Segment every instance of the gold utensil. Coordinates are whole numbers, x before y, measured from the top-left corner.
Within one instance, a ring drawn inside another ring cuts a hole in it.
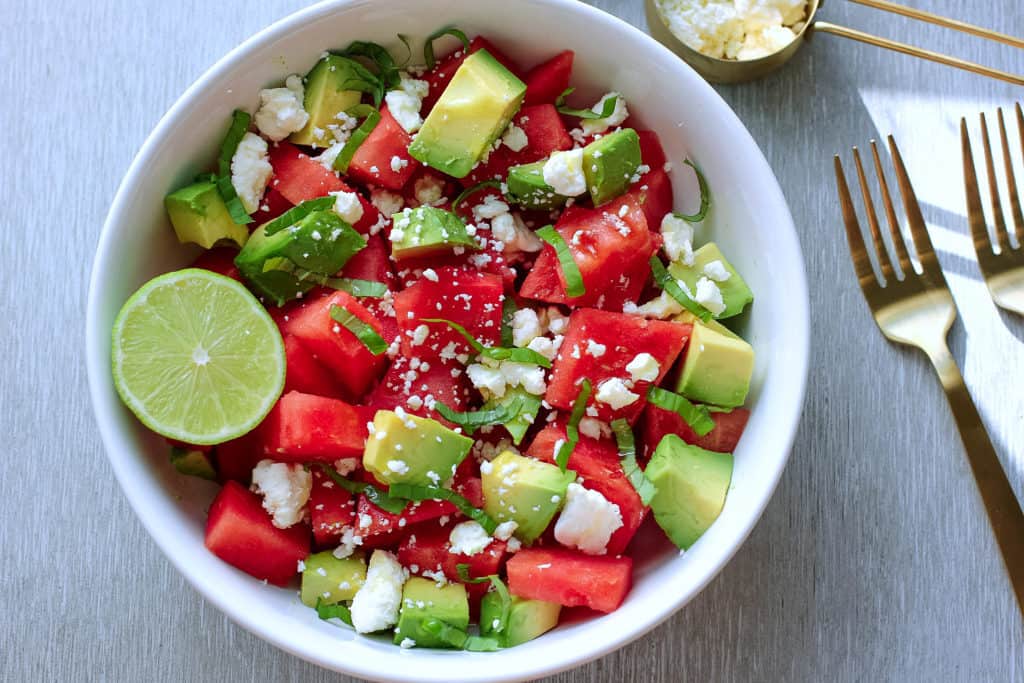
[[[685,44],[673,34],[657,6],[656,0],[645,0],[647,23],[652,36],[672,50],[710,82],[737,83],[760,78],[779,68],[793,56],[802,44],[817,32],[829,33],[1002,80],[1024,86],[1024,75],[1003,71],[965,60],[823,21],[814,21],[823,0],[808,0],[804,23],[793,41],[779,51],[758,59],[746,60],[719,59],[705,55]],[[883,0],[849,0],[857,3],[999,42],[1019,48],[1024,48],[1024,39],[1018,38],[970,24]]]
[[[980,115],[985,164],[996,237],[999,253],[995,252],[988,228],[980,196],[966,121],[962,118],[960,125],[968,216],[978,262],[994,302],[1005,309],[1024,315],[1024,221],[1002,108],[996,110],[1009,199],[1017,247],[1011,243],[1004,218],[985,113]],[[1015,107],[1018,135],[1024,154],[1024,114],[1019,103]]]
[[[956,308],[937,259],[902,159],[893,138],[889,136],[888,141],[911,238],[905,243],[888,188],[876,144],[872,140],[871,147],[883,204],[897,263],[893,264],[880,229],[867,179],[856,146],[853,155],[873,246],[882,277],[876,279],[839,156],[834,159],[836,179],[853,264],[861,288],[880,330],[890,340],[918,348],[926,353],[937,371],[961,434],[969,463],[1006,566],[1019,607],[1024,613],[1024,516],[956,364],[947,347],[946,336],[956,315]],[[907,247],[913,247],[920,265],[919,272],[910,261]]]

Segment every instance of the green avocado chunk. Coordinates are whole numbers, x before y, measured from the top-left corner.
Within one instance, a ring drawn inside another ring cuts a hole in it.
[[[586,146],[583,151],[583,168],[589,192],[595,208],[625,193],[629,188],[631,180],[641,163],[641,154],[638,134],[632,129],[622,129],[598,138]]]
[[[481,411],[491,410],[509,404],[517,399],[523,401],[523,410],[516,418],[503,424],[516,445],[520,444],[538,414],[541,407],[541,397],[527,392],[520,387],[509,387],[501,398],[490,398],[481,408]]]
[[[399,645],[408,638],[414,647],[447,648],[452,646],[423,628],[424,622],[435,619],[455,628],[465,631],[469,623],[469,605],[465,586],[460,583],[450,583],[439,586],[435,581],[419,577],[412,577],[404,585],[398,622],[395,632],[394,643]]]
[[[657,523],[680,549],[689,549],[718,517],[724,506],[732,476],[733,455],[713,452],[685,443],[678,435],[670,434],[662,437],[644,473],[657,489],[650,506]]]
[[[193,242],[207,249],[211,248],[218,242],[222,240],[235,242],[239,247],[244,246],[250,234],[246,226],[235,223],[229,213],[226,205],[219,193],[215,182],[203,181],[182,188],[166,196],[164,201],[169,217],[178,239],[182,243]]]
[[[497,637],[504,647],[513,647],[538,637],[557,626],[561,608],[560,604],[536,600],[529,600],[512,595],[508,621],[502,631],[494,631],[495,620],[500,622],[501,606],[501,598],[496,592],[492,591],[484,595],[481,601],[480,612],[480,629],[483,636]]]
[[[529,544],[542,534],[563,504],[568,484],[575,481],[576,473],[572,471],[563,472],[555,465],[505,451],[481,469],[485,511],[499,523],[511,520],[517,523],[515,534],[522,542]]]
[[[188,449],[172,446],[170,450],[170,461],[173,467],[180,473],[184,475],[197,477],[213,481],[217,480],[217,475],[212,458],[212,451],[207,452],[197,449]]]
[[[297,268],[332,277],[352,256],[365,247],[365,239],[346,222],[330,211],[313,211],[294,225],[267,236],[263,227],[258,228],[235,259],[236,264],[243,275],[260,294],[272,300],[279,306],[309,290],[316,284],[312,279],[301,279],[294,273]]]
[[[725,334],[697,320],[693,322],[693,327],[677,382],[675,391],[692,400],[730,408],[741,406],[746,399],[754,366],[754,352],[750,344],[730,332]]]
[[[364,468],[385,484],[405,483],[423,486],[440,486],[452,477],[457,467],[469,452],[473,444],[473,439],[457,433],[432,419],[405,414],[400,415],[391,410],[378,410],[374,417],[373,428],[367,442],[363,458]]]
[[[352,599],[365,582],[367,567],[363,553],[356,553],[349,557],[341,559],[334,556],[330,550],[309,555],[304,561],[305,567],[302,572],[300,598],[303,604],[314,608],[319,600],[324,604],[333,604]]]
[[[430,206],[421,206],[415,209],[407,208],[391,217],[393,226],[391,234],[392,256],[397,260],[414,257],[419,257],[452,250],[458,247],[473,249],[479,248],[476,240],[471,237],[464,222],[453,212]]]
[[[506,196],[508,200],[526,209],[547,210],[553,210],[561,207],[567,202],[568,197],[556,193],[552,187],[544,181],[543,170],[546,160],[510,167],[506,181],[507,189]]]
[[[727,280],[713,282],[720,290],[725,307],[722,312],[714,315],[717,320],[732,317],[742,312],[746,305],[752,302],[754,297],[751,290],[729,262],[725,258],[716,244],[712,242],[704,245],[694,252],[694,264],[688,266],[678,261],[672,263],[668,268],[668,272],[675,278],[684,282],[691,292],[695,292],[698,281],[706,276],[705,269],[709,263],[720,262],[728,274]]]
[[[468,56],[462,63],[432,109],[409,147],[410,155],[425,164],[457,178],[464,178],[482,158],[505,128],[521,104],[526,91],[526,85],[501,64],[486,50],[480,50]]]
[[[360,103],[362,95],[359,91],[346,89],[346,84],[358,78],[358,73],[364,68],[352,59],[332,54],[328,54],[321,58],[305,77],[304,108],[310,117],[305,127],[289,136],[290,141],[296,144],[318,147],[329,147],[335,140],[330,128],[339,124],[338,115]]]

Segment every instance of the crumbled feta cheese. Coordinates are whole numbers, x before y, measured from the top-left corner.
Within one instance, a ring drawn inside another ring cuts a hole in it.
[[[399,172],[408,166],[409,162],[408,160],[395,155],[390,158],[390,167],[393,172],[397,173]]]
[[[342,476],[346,476],[360,467],[360,460],[356,458],[343,458],[335,461],[334,466],[338,474]]]
[[[386,93],[385,100],[390,113],[407,133],[414,133],[422,126],[423,120],[420,114],[423,99],[429,90],[429,84],[425,81],[411,78],[406,73],[401,73],[401,84],[399,88]]]
[[[401,195],[390,191],[378,188],[371,191],[370,201],[381,214],[384,217],[389,218],[393,215],[401,211],[404,205],[404,201]]]
[[[312,482],[312,475],[299,464],[276,463],[268,459],[259,461],[252,474],[252,489],[263,496],[263,507],[272,517],[272,522],[275,527],[283,529],[291,527],[302,519],[304,507],[309,498]]]
[[[355,595],[351,607],[352,623],[358,633],[370,633],[386,629],[396,624],[401,600],[402,589],[407,577],[407,572],[392,553],[381,550],[375,550],[370,559],[364,584]]]
[[[695,3],[688,0],[657,0],[657,6],[672,32],[683,42],[692,48],[711,57],[746,60],[764,57],[779,51],[791,43],[802,28],[806,12],[807,0],[707,0]]]
[[[268,160],[268,143],[257,135],[247,131],[239,143],[230,165],[231,173],[231,182],[247,213],[252,213],[259,209],[259,202],[274,170]]]
[[[510,520],[498,525],[495,530],[494,537],[500,540],[508,541],[518,527],[518,523],[514,521]],[[483,462],[481,468],[481,472],[483,468],[482,469]],[[491,463],[485,463],[489,465]]]
[[[556,335],[564,334],[568,325],[569,317],[562,314],[558,308],[552,306],[547,309],[548,328],[550,332]]]
[[[509,212],[509,205],[498,197],[492,194],[487,196],[483,202],[473,207],[472,211],[474,218],[478,221],[491,219]]]
[[[413,186],[414,192],[414,196],[420,205],[432,206],[440,203],[443,198],[443,184],[436,177],[429,175],[424,175],[416,179]]]
[[[707,263],[703,269],[703,273],[710,279],[717,282],[725,282],[731,277],[731,273],[727,269],[721,260],[716,259]]]
[[[515,312],[512,319],[512,326],[513,344],[517,347],[527,347],[529,343],[542,334],[540,322],[536,311],[530,308],[522,308]]]
[[[412,346],[419,346],[423,344],[429,336],[430,330],[428,326],[424,324],[421,324],[413,330],[411,342]]]
[[[679,314],[683,309],[681,305],[672,297],[667,292],[662,291],[659,296],[637,307],[635,311],[628,312],[634,312],[642,316],[660,319],[666,319]]]
[[[388,470],[397,474],[402,475],[406,474],[411,470],[405,461],[399,460],[389,460],[387,463]]]
[[[466,369],[466,373],[474,387],[482,392],[486,392],[496,397],[500,397],[504,396],[506,389],[505,379],[499,369],[495,368],[491,368],[481,364],[475,363],[470,365]]]
[[[344,559],[352,555],[357,547],[362,545],[363,538],[358,535],[353,528],[349,526],[344,529],[342,536],[339,542],[339,546],[332,551],[333,556],[339,559]]]
[[[580,421],[578,427],[580,433],[592,439],[600,439],[604,436],[610,435],[611,431],[609,426],[603,422],[593,417],[583,417]]]
[[[562,335],[558,335],[553,339],[542,337],[538,337],[530,341],[526,348],[535,351],[549,360],[554,360],[564,338]]]
[[[450,552],[454,554],[460,554],[471,556],[481,552],[491,543],[492,539],[478,522],[469,520],[456,525],[449,534]]]
[[[310,115],[303,109],[304,89],[300,76],[292,75],[286,79],[286,87],[265,89],[259,91],[260,105],[254,117],[257,128],[266,137],[274,141],[281,141],[292,133],[302,129],[308,121]]]
[[[500,398],[504,396],[508,387],[521,386],[526,392],[536,395],[542,395],[547,390],[543,368],[535,364],[504,361],[493,367],[478,362],[467,366],[466,372],[472,384],[486,397]]]
[[[606,345],[598,343],[591,339],[592,340],[587,340],[586,352],[594,358],[601,358],[606,352]]]
[[[630,373],[633,382],[644,381],[652,382],[656,381],[660,371],[660,367],[656,359],[650,353],[638,353],[626,366],[626,371]]]
[[[575,149],[574,150],[554,152],[545,163],[543,167],[543,174],[544,180],[557,193],[564,196],[573,197],[581,195],[587,191],[586,180],[583,169],[583,149]]]
[[[697,283],[694,299],[714,315],[719,315],[724,311],[726,307],[723,300],[721,291],[717,285],[711,280],[706,277],[701,277]]]
[[[408,649],[412,648],[416,646],[416,641],[410,638],[406,637],[402,639],[399,645],[401,649]]]
[[[607,118],[589,119],[583,119],[580,124],[584,135],[588,136],[597,133],[602,133],[623,123],[629,115],[625,100],[619,93],[613,91],[606,94],[590,109],[596,113],[603,112],[605,101],[611,98],[616,98],[616,103],[612,113]]]
[[[595,398],[596,401],[607,404],[614,410],[618,410],[635,402],[640,398],[639,395],[630,391],[623,380],[619,378],[612,378],[602,382],[599,386]]]
[[[358,195],[354,192],[348,191],[339,191],[330,193],[336,199],[332,209],[343,220],[354,226],[363,216],[364,211]]]
[[[594,555],[604,555],[607,551],[607,545],[613,533],[624,525],[619,506],[608,501],[599,492],[587,489],[576,483],[571,483],[568,487],[565,505],[556,523],[554,532],[556,540],[563,545],[576,548],[587,554]]]
[[[502,143],[514,152],[521,151],[530,143],[524,131],[513,122],[507,127],[502,137]]]
[[[435,270],[431,268],[426,268],[422,273],[423,278],[433,282],[438,282],[439,278]]]
[[[663,218],[661,225],[661,233],[664,240],[663,248],[671,261],[679,261],[685,265],[692,265],[694,261],[692,241],[694,236],[693,226],[672,213],[668,213]]]
[[[526,227],[519,215],[506,213],[495,217],[491,224],[492,235],[498,240],[504,244],[505,250],[531,253],[539,251],[543,248],[544,243],[533,231]]]

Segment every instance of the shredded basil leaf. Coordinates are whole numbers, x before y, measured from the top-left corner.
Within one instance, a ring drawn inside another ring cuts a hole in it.
[[[230,127],[221,145],[218,161],[218,175],[214,178],[218,191],[225,204],[234,223],[243,225],[254,221],[246,211],[239,198],[231,180],[231,163],[238,146],[248,129],[252,117],[244,110],[236,109],[233,113]]]
[[[336,278],[295,266],[291,261],[286,266],[278,268],[292,273],[299,282],[313,281],[319,285],[346,292],[360,298],[367,297],[374,298],[383,297],[388,291],[387,285],[379,282],[352,278]]]
[[[468,412],[459,412],[438,401],[435,405],[435,410],[443,417],[449,421],[462,427],[466,434],[472,436],[476,429],[484,426],[505,424],[517,418],[523,411],[525,403],[521,397],[517,397],[508,404],[499,406],[493,409]]]
[[[424,60],[427,68],[430,69],[434,68],[436,61],[433,50],[433,42],[438,39],[446,35],[453,36],[461,41],[464,50],[468,51],[470,48],[470,41],[464,32],[454,27],[449,26],[441,29],[433,33],[426,38],[424,48]]]
[[[512,601],[510,592],[505,584],[498,575],[490,575],[479,577],[470,577],[469,572],[470,565],[463,563],[455,565],[460,582],[471,584],[479,584],[489,581],[494,591],[500,599],[501,608],[497,626],[487,625],[491,632],[501,633],[506,631],[509,621]]]
[[[397,64],[398,67],[403,68],[409,64],[412,58],[412,51],[410,38],[406,35],[400,33],[395,35],[402,43],[406,49],[407,53],[405,58],[402,62]]]
[[[339,54],[348,57],[362,57],[371,61],[378,71],[377,75],[383,85],[387,89],[397,88],[401,81],[398,68],[391,54],[382,46],[376,43],[367,41],[354,41]]]
[[[619,97],[619,96],[604,99],[600,112],[595,112],[591,109],[574,109],[563,105],[557,106],[557,110],[561,113],[565,115],[591,120],[602,119],[607,118],[614,113]],[[567,96],[572,90],[571,88],[558,97],[564,101],[564,96]]]
[[[553,226],[549,225],[536,231],[536,235],[549,244],[554,248],[562,270],[566,285],[566,294],[570,297],[579,297],[584,295],[586,291],[581,272],[572,255],[570,248],[561,235],[557,232]]]
[[[551,361],[539,353],[530,349],[524,348],[486,347],[477,340],[461,325],[451,320],[440,318],[420,319],[428,323],[444,323],[461,335],[469,344],[476,354],[498,361],[508,361],[520,363],[535,364],[545,368],[551,368]]]
[[[677,413],[694,431],[699,436],[704,436],[714,429],[715,423],[705,406],[695,404],[679,394],[654,386],[650,386],[648,391],[647,398],[649,403],[663,409]]]
[[[497,528],[497,523],[484,511],[475,507],[466,499],[453,491],[435,486],[427,486],[405,483],[394,483],[389,487],[388,494],[393,497],[406,499],[411,501],[442,500],[452,503],[462,514],[478,523],[491,536]]]
[[[368,324],[343,307],[336,305],[332,305],[330,311],[331,318],[343,326],[350,332],[374,355],[381,355],[388,349],[388,343]]]
[[[349,116],[365,117],[363,122],[352,133],[333,162],[333,169],[341,173],[347,173],[349,165],[358,149],[373,131],[382,118],[379,111],[366,105],[357,105],[346,112]]]
[[[465,189],[455,198],[451,205],[451,210],[454,212],[460,204],[470,196],[486,188],[495,188],[500,189],[501,183],[495,179],[483,181]]]
[[[513,338],[512,321],[517,310],[517,306],[514,297],[506,294],[503,302],[501,326],[501,335],[502,345],[506,347],[512,347],[514,343]]]
[[[575,91],[575,87],[568,87],[556,98],[555,103],[556,108],[563,106],[565,102],[565,100],[571,93]]]
[[[574,402],[567,428],[567,441],[560,446],[555,456],[556,463],[562,472],[566,472],[569,460],[574,449],[579,440],[579,431],[578,426],[584,415],[586,405],[591,395],[592,387],[589,379],[584,379],[579,392]]]
[[[404,511],[407,501],[392,497],[369,483],[351,481],[343,477],[330,465],[323,463],[317,463],[318,467],[340,487],[353,494],[363,494],[373,504],[391,514],[399,514]]]
[[[693,164],[691,160],[687,158],[683,162],[692,168],[696,174],[699,186],[700,200],[700,205],[697,213],[690,215],[675,213],[678,218],[688,222],[699,222],[705,219],[710,206],[710,193],[708,185],[704,176],[698,167]]]
[[[634,436],[627,420],[619,418],[611,421],[611,427],[614,433],[624,473],[636,491],[643,505],[648,506],[657,492],[655,485],[647,478],[637,462]]]
[[[322,598],[318,597],[316,604],[315,609],[319,618],[323,620],[328,620],[334,618],[340,619],[341,621],[349,626],[353,625],[350,609],[342,603],[332,604],[324,604]]]
[[[337,200],[332,195],[305,201],[293,207],[274,219],[264,224],[263,228],[266,236],[271,236],[293,225],[315,211],[330,210]]]
[[[654,281],[659,286],[681,305],[703,321],[709,321],[712,316],[711,312],[695,301],[681,288],[675,278],[670,274],[656,255],[651,255],[650,260],[650,265]]]
[[[378,108],[383,100],[386,89],[385,83],[368,69],[343,51],[332,53],[347,59],[350,63],[346,67],[354,74],[340,82],[337,87],[337,91],[352,90],[366,93],[371,95]]]

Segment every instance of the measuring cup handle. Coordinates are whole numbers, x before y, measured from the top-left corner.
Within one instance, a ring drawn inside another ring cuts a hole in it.
[[[1024,85],[1024,76],[988,67],[983,65],[903,43],[853,29],[822,21],[816,21],[810,27],[813,32],[828,33],[939,63],[1008,82],[1017,85]]]

